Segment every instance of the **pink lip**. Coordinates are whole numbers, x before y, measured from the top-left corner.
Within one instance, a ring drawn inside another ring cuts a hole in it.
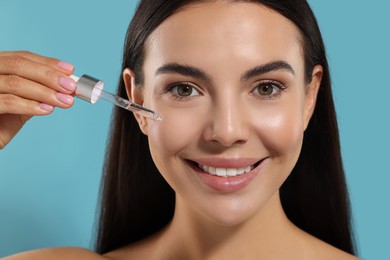
[[[236,176],[222,177],[214,175],[208,174],[192,163],[189,163],[201,181],[209,187],[216,191],[224,193],[232,193],[240,190],[244,188],[250,184],[259,173],[263,165],[266,158],[261,160],[255,159],[204,159],[196,160],[196,163],[213,167],[222,168],[240,168],[255,164],[255,163],[260,162],[257,166],[249,172],[241,175]]]

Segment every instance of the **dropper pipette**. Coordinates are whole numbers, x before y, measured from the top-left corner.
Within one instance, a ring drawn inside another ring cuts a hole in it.
[[[93,104],[95,104],[99,99],[103,99],[115,105],[140,115],[157,121],[161,120],[161,116],[155,112],[149,109],[145,108],[140,105],[110,93],[103,90],[104,86],[104,82],[88,75],[85,74],[80,77],[74,75],[70,76],[77,83],[76,92],[76,96]]]

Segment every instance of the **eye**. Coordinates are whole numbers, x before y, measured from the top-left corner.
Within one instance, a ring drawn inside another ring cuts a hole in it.
[[[281,93],[285,88],[281,83],[274,81],[264,81],[259,83],[258,83],[253,92],[254,95],[259,96],[263,98],[271,99],[276,97],[280,95]]]
[[[169,92],[174,96],[179,99],[185,99],[197,96],[201,95],[200,94],[200,93],[192,84],[185,82],[181,82],[183,83],[177,83],[170,85],[167,92]]]

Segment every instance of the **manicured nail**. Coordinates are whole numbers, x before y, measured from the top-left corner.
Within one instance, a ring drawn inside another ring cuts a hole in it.
[[[50,112],[54,110],[54,107],[50,105],[44,103],[40,103],[39,106],[41,109],[46,111]]]
[[[67,62],[61,61],[58,63],[58,67],[64,70],[68,71],[72,71],[74,67],[73,65]]]
[[[76,82],[72,79],[71,78],[62,76],[62,77],[59,78],[59,85],[65,89],[70,91],[74,91],[76,88]]]
[[[56,96],[59,101],[66,104],[70,104],[68,105],[72,104],[74,99],[73,96],[68,95],[61,93],[56,93]]]

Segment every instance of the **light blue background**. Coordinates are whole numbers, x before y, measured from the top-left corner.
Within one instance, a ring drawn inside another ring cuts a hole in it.
[[[17,252],[39,248],[61,246],[78,246],[91,248],[94,235],[95,211],[112,105],[101,103],[94,105],[76,99],[75,106],[68,110],[57,109],[51,116],[33,118],[0,154],[0,257]],[[359,253],[365,259],[383,259],[388,256],[390,225],[389,188],[390,172],[387,164],[390,144],[389,106],[390,86],[388,78],[390,74],[390,39],[388,26],[390,22],[388,13],[390,2],[384,0],[366,1],[310,0],[311,4],[318,18],[326,44],[333,78],[335,99],[339,120],[343,156],[352,202]],[[76,67],[76,75],[86,73],[105,80],[108,91],[115,91],[118,78],[120,74],[121,55],[125,32],[136,5],[136,1],[126,0],[104,1],[0,0],[0,50],[26,50],[72,62]]]

